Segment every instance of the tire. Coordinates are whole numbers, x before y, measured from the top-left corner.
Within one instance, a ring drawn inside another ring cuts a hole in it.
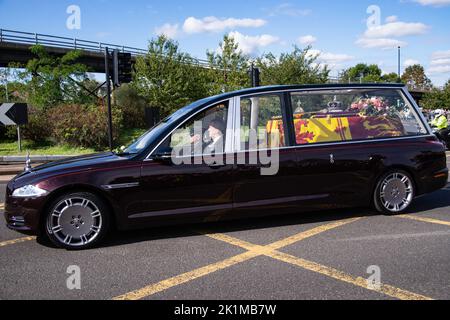
[[[375,209],[379,212],[386,215],[396,215],[405,213],[412,203],[414,199],[416,192],[414,181],[410,174],[401,170],[391,170],[382,176],[378,181],[373,195]]]
[[[71,250],[82,250],[92,248],[98,245],[105,237],[109,230],[110,222],[110,217],[108,209],[103,200],[91,193],[79,192],[75,193],[68,193],[60,197],[51,203],[47,214],[44,228],[45,234],[53,244],[60,248]]]

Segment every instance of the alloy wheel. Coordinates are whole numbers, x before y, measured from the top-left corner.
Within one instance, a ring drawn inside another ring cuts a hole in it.
[[[54,206],[53,210],[48,217],[47,224],[47,232],[52,235],[61,245],[71,248],[84,247],[90,244],[98,238],[103,226],[103,219],[100,210],[96,204],[92,201],[83,197],[71,197],[62,200]]]

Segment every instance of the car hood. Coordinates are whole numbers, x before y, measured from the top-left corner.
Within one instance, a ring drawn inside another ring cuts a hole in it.
[[[128,159],[110,152],[107,153],[103,153],[80,156],[65,159],[38,166],[34,168],[32,168],[31,172],[24,172],[17,176],[14,180],[16,182],[21,182],[24,180],[33,179],[40,176],[46,175],[50,175],[54,173],[60,173],[66,171],[88,170],[92,168],[112,162],[127,160]]]

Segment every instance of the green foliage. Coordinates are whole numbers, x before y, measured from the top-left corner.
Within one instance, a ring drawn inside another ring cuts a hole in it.
[[[319,55],[312,55],[310,52],[310,47],[303,50],[294,45],[294,50],[289,53],[284,53],[277,57],[271,53],[263,55],[263,56],[257,59],[257,67],[259,67],[261,72],[261,81],[263,85],[305,84],[325,83],[328,79],[330,71],[327,66],[322,67],[317,61]]]
[[[65,102],[75,102],[79,100],[79,95],[83,94],[78,86],[71,79],[82,81],[86,79],[87,67],[77,62],[82,55],[81,51],[71,51],[61,57],[57,57],[49,54],[42,45],[31,46],[31,51],[36,57],[28,62],[26,66],[26,70],[21,76],[22,80],[27,81],[28,103],[43,108],[49,108]]]
[[[48,116],[49,112],[43,109],[37,108],[29,105],[28,121],[29,120],[28,124],[22,127],[21,133],[25,139],[28,139],[34,142],[39,143],[45,142],[52,134],[52,124]]]
[[[250,86],[250,80],[247,72],[250,66],[249,57],[245,55],[238,49],[238,45],[232,37],[225,35],[220,45],[218,52],[206,52],[210,67],[209,73],[211,81],[211,94],[217,94],[242,89]]]
[[[139,95],[135,87],[128,84],[124,84],[114,92],[115,103],[122,111],[124,122],[123,124],[125,128],[146,128],[145,117],[145,108],[147,104],[145,98]]]
[[[142,57],[138,57],[135,66],[134,80],[133,85],[139,95],[145,98],[148,106],[160,108],[162,116],[168,115],[182,107],[194,101],[207,96],[208,92],[206,77],[206,70],[195,65],[195,60],[187,54],[180,51],[178,43],[163,36],[150,41],[147,54]]]
[[[433,110],[440,109],[450,109],[450,86],[448,82],[443,89],[434,88],[430,91],[425,94],[423,99],[421,102],[421,106],[425,109]]]
[[[386,74],[382,76],[383,82],[392,83],[397,83],[399,82],[399,78],[397,73],[393,72],[393,73]]]
[[[384,82],[382,75],[382,71],[376,64],[369,65],[361,63],[355,66],[348,69],[343,72],[342,76],[343,80],[351,82],[376,83],[374,82]]]
[[[109,145],[108,132],[107,107],[93,105],[85,106],[75,105],[65,105],[59,107],[58,112],[53,112],[47,116],[52,124],[52,137],[58,144],[68,144],[72,146],[93,148],[100,151]],[[117,139],[121,129],[122,115],[120,109],[113,108],[113,133],[114,139]]]
[[[432,87],[432,83],[430,79],[426,76],[424,67],[418,64],[414,65],[413,65],[406,68],[405,71],[402,76],[402,82],[411,86],[412,87],[418,87],[424,89],[428,89]]]

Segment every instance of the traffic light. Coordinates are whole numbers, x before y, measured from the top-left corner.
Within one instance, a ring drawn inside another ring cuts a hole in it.
[[[113,65],[114,69],[113,74],[113,81],[115,86],[119,86],[125,83],[130,83],[132,80],[132,68],[131,53],[123,53],[118,50],[114,50],[113,57]]]
[[[253,65],[249,71],[249,75],[251,80],[252,86],[253,87],[259,87],[260,85],[260,72],[259,68],[254,68]]]

